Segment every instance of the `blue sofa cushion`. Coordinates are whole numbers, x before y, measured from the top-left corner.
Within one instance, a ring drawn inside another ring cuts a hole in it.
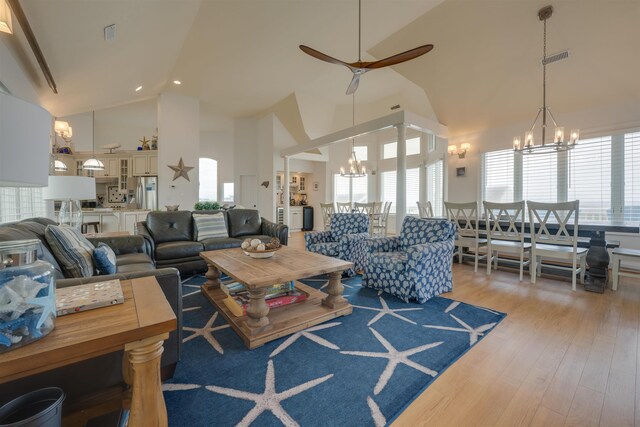
[[[102,275],[113,274],[117,273],[116,260],[116,256],[114,251],[106,244],[101,242],[93,251],[93,256],[94,264],[98,274]]]

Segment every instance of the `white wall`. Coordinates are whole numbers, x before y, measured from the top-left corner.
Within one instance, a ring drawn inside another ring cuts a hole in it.
[[[16,36],[0,33],[0,80],[14,96],[22,99],[37,105],[41,105],[40,97],[38,93],[37,76],[29,74],[23,66],[23,61],[18,60],[18,56],[15,48],[8,38]]]
[[[192,210],[194,205],[198,200],[198,164],[200,148],[199,103],[198,99],[183,96],[176,93],[164,92],[159,95],[158,102],[158,138],[159,148],[158,152],[159,200],[160,210],[166,205],[180,204],[180,210]],[[173,181],[174,171],[166,165],[177,165],[181,157],[185,165],[194,167],[189,173],[190,182],[181,177]]]

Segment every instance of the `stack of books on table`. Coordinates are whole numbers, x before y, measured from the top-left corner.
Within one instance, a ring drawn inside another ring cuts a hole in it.
[[[307,298],[307,294],[295,288],[293,281],[285,283],[276,284],[266,289],[266,293],[265,300],[270,309],[285,306],[303,301]],[[224,302],[228,309],[236,316],[245,316],[248,305],[250,300],[249,293],[245,286],[237,282],[233,282],[228,284],[222,284],[221,289],[228,295]]]

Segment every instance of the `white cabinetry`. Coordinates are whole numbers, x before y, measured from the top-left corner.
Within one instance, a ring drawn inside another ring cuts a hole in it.
[[[303,221],[303,211],[302,207],[290,207],[290,222],[289,227],[291,231],[298,231],[302,229]]]
[[[157,175],[158,171],[158,164],[157,166],[158,159],[157,154],[151,155],[145,154],[132,155],[132,176],[148,176]]]
[[[139,222],[145,221],[149,211],[135,211],[131,212],[121,212],[120,231],[128,231],[131,235],[135,235],[137,231],[136,228],[136,224]]]

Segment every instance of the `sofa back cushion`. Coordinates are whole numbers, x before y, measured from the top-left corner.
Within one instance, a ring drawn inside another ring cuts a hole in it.
[[[193,241],[193,219],[190,211],[174,211],[170,212],[150,212],[147,217],[147,227],[156,244],[160,243],[176,241]]]
[[[239,237],[247,235],[257,235],[261,234],[261,221],[259,213],[257,210],[247,209],[232,209],[227,212],[229,237]]]
[[[369,228],[369,218],[367,214],[361,213],[336,213],[332,215],[330,228],[331,238],[332,241],[338,241],[343,235],[350,234],[367,233]]]
[[[94,246],[82,235],[78,229],[67,226],[62,226],[48,225],[45,231],[45,237],[52,251],[61,265],[66,277],[76,278],[87,277],[92,277],[94,274],[93,254]]]
[[[218,238],[222,237],[227,238],[228,234],[225,222],[224,213],[220,212],[215,214],[198,214],[194,213],[193,215],[195,231],[195,236],[196,240],[201,241],[211,238]]]
[[[447,220],[422,219],[410,216],[406,216],[404,220],[400,235],[400,250],[404,251],[413,245],[420,244],[437,242],[449,240],[453,240],[455,236],[455,226],[451,221]]]

